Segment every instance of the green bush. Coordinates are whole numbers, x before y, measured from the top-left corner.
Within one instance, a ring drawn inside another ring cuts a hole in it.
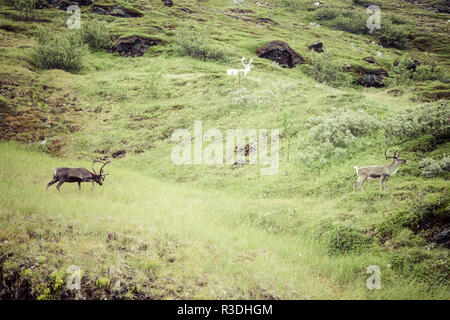
[[[448,285],[448,257],[446,252],[429,250],[425,248],[419,248],[407,248],[394,251],[390,259],[390,263],[393,269],[398,271],[403,274],[408,275],[412,281],[430,283],[434,285]]]
[[[426,134],[431,134],[436,138],[438,143],[444,141],[450,137],[450,124],[448,120],[450,117],[450,110],[446,102],[439,104],[430,104],[411,110],[404,111],[392,118],[386,121],[385,130],[387,135],[397,137],[400,139],[414,138]]]
[[[418,66],[413,74],[413,80],[418,81],[436,80],[440,80],[441,81],[444,77],[444,76],[442,68],[438,66],[436,62],[432,62],[427,64],[423,64]]]
[[[435,177],[439,176],[446,172],[450,172],[450,156],[446,156],[441,159],[437,159],[437,160],[429,158],[425,158],[420,162],[418,166],[421,171],[421,173],[423,176],[428,178]]]
[[[78,72],[82,67],[82,58],[85,51],[84,44],[82,43],[80,35],[75,31],[71,31],[62,36],[56,37],[52,40],[47,32],[40,30],[38,34],[38,45],[33,48],[32,61],[36,67],[46,69],[61,69],[70,72]]]
[[[321,167],[329,162],[330,157],[335,156],[337,157],[344,156],[347,148],[354,144],[357,138],[376,130],[380,125],[377,119],[361,110],[355,111],[334,108],[326,115],[322,116],[312,117],[306,122],[305,127],[309,129],[310,135],[307,141],[301,147],[301,151],[299,155],[300,160],[309,166],[316,167]]]
[[[345,12],[340,15],[335,19],[334,23],[334,27],[338,30],[349,32],[355,34],[366,34],[368,31],[366,23],[367,18],[362,15],[351,12]]]
[[[372,241],[372,237],[361,230],[358,230],[348,226],[337,224],[327,224],[321,229],[325,229],[321,232],[320,237],[324,238],[327,244],[329,254],[333,255],[338,254],[357,253],[367,248],[371,245]]]
[[[331,86],[336,87],[345,86],[349,86],[353,82],[353,78],[349,73],[345,72],[342,64],[333,59],[332,54],[328,53],[318,54],[314,55],[310,65],[301,66],[306,69],[306,73],[311,76],[319,82],[326,83]]]
[[[396,24],[392,23],[389,19],[385,19],[381,25],[381,29],[375,31],[375,35],[382,45],[386,47],[391,47],[399,49],[405,49],[408,42],[411,34],[408,27],[404,25]]]
[[[81,38],[83,42],[88,45],[91,49],[95,50],[106,49],[110,47],[112,42],[111,41],[110,35],[105,23],[102,23],[94,21],[90,21],[82,24],[81,33]]]
[[[432,61],[426,61],[420,65],[416,66],[414,60],[410,57],[402,57],[398,62],[391,70],[390,74],[390,78],[386,78],[385,84],[388,86],[411,85],[416,81],[441,80],[444,78],[444,73],[442,69],[438,66],[436,62]]]
[[[379,127],[379,123],[377,119],[361,110],[356,111],[333,108],[326,116],[311,117],[306,124],[306,127],[310,129],[313,141],[321,142],[324,143],[329,142],[335,146],[345,148],[353,144],[356,138],[372,131]]]
[[[185,28],[181,28],[175,35],[173,48],[176,53],[182,56],[190,56],[197,59],[206,60],[226,60],[226,58],[229,53],[225,49],[218,45],[211,42],[213,41],[209,39],[204,35],[196,31]]]
[[[35,4],[36,6],[36,0],[16,0],[12,3],[14,4],[14,8],[19,11],[19,14],[22,19],[24,19],[28,20],[32,18],[34,14]]]
[[[392,236],[399,228],[406,227],[416,233],[422,230],[434,229],[433,228],[437,221],[442,221],[447,212],[450,200],[448,195],[444,195],[435,193],[431,193],[422,198],[418,198],[411,201],[407,209],[401,209],[393,212],[381,223],[376,228],[376,232],[380,238],[387,238]]]
[[[337,9],[333,8],[322,8],[317,10],[316,10],[313,16],[315,20],[319,20],[328,21],[336,19],[341,13],[341,11]]]

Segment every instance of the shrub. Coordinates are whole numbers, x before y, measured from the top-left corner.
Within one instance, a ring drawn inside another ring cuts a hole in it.
[[[206,60],[225,60],[228,52],[220,46],[212,43],[212,41],[202,34],[186,28],[181,28],[183,29],[178,30],[175,36],[174,42],[175,42],[173,47],[176,53],[182,56],[190,56],[197,59]]]
[[[450,117],[450,111],[446,102],[439,104],[431,104],[420,107],[413,110],[407,110],[388,120],[385,125],[386,134],[389,136],[394,136],[400,138],[400,139],[413,138],[426,134],[432,134],[437,140],[437,142],[444,141],[450,137],[450,123],[447,121]]]
[[[444,76],[443,74],[443,70],[438,66],[436,62],[432,62],[427,64],[423,64],[418,66],[413,74],[413,80],[417,81],[438,80],[442,80]]]
[[[366,34],[368,30],[366,24],[366,18],[360,14],[358,14],[351,12],[347,12],[338,16],[334,22],[334,27],[338,30],[349,32],[355,34]]]
[[[366,234],[362,230],[358,230],[345,225],[328,223],[322,226],[323,231],[319,231],[320,237],[324,238],[327,244],[329,254],[344,254],[354,252],[359,252],[364,249],[370,246],[372,242],[372,237]]]
[[[320,9],[315,11],[314,16],[313,16],[315,20],[321,20],[328,21],[333,20],[339,16],[341,12],[338,10],[334,8],[322,8]]]
[[[38,34],[38,45],[33,48],[32,61],[35,66],[45,69],[54,69],[52,68],[61,69],[70,72],[78,72],[82,67],[82,59],[84,52],[84,46],[78,33],[74,31],[66,33],[64,36],[51,39],[48,33],[40,30]]]
[[[101,23],[94,21],[87,23],[83,23],[81,30],[81,37],[82,41],[88,45],[92,49],[96,50],[109,48],[111,45],[111,40],[110,35],[105,23]]]
[[[416,199],[410,203],[408,208],[399,210],[393,212],[381,223],[376,228],[377,234],[382,238],[391,237],[399,228],[406,227],[416,233],[422,230],[431,229],[440,221],[443,221],[449,206],[449,197],[444,195],[433,193],[431,193],[426,195],[423,199]]]
[[[421,174],[425,177],[429,178],[438,176],[450,171],[450,156],[443,157],[445,158],[434,160],[436,159],[426,158],[422,159],[418,166],[421,171]]]
[[[14,8],[19,11],[20,17],[28,20],[32,18],[34,14],[34,9],[36,4],[36,0],[16,0],[12,3],[14,4]]]
[[[343,109],[338,109],[332,108],[330,113],[324,116],[315,117],[311,117],[304,126],[310,130],[310,135],[306,144],[303,143],[302,150],[299,154],[299,159],[309,166],[316,167],[321,167],[329,162],[330,157],[335,156],[344,156],[347,148],[355,142],[357,138],[377,129],[380,125],[378,120],[374,117],[369,115],[363,111],[351,111]]]
[[[382,45],[386,47],[391,47],[399,49],[404,49],[409,41],[410,33],[408,26],[395,24],[390,21],[385,19],[382,24],[380,29],[375,31],[375,35]]]
[[[374,117],[369,115],[361,110],[355,111],[333,108],[327,116],[311,117],[306,124],[306,127],[310,129],[311,134],[314,141],[325,143],[329,142],[336,147],[340,147],[345,148],[354,143],[356,137],[366,134],[378,128],[379,124],[378,120]]]
[[[343,65],[333,59],[331,53],[325,53],[323,54],[318,54],[314,56],[309,66],[305,66],[302,68],[306,68],[306,72],[315,79],[320,82],[329,84],[334,87],[344,86],[348,86],[352,83],[353,79],[350,74],[344,71]]]

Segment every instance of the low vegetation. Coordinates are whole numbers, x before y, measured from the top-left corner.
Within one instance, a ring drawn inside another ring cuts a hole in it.
[[[217,0],[199,1],[177,0],[173,7],[165,7],[162,1],[120,1],[113,4],[139,9],[137,17],[124,18],[92,13],[89,6],[82,6],[82,30],[66,30],[67,12],[55,8],[34,10],[35,18],[24,19],[12,1],[1,2],[0,29],[0,299],[449,299],[448,242],[443,241],[449,224],[449,180],[448,33],[441,13],[425,12],[422,6],[406,2],[399,7],[386,0],[377,0],[382,9],[382,29],[369,32],[365,25],[365,1],[354,1],[350,10],[348,1],[339,0],[319,5],[304,0],[245,1],[245,8]],[[271,176],[260,175],[261,165],[175,165],[171,159],[173,130],[183,128],[193,134],[195,120],[202,120],[203,130],[252,129],[280,129],[279,171]],[[112,160],[102,187],[64,183],[59,194],[54,188],[44,190],[57,166],[90,168],[92,157]],[[354,167],[389,164],[383,152],[398,152],[407,161],[389,180],[386,191],[379,192],[379,181],[365,183],[363,192],[351,192],[357,177]],[[286,41],[307,63],[288,69],[255,53],[272,40]],[[146,48],[142,41],[137,44],[141,57],[109,52],[111,41],[133,37],[160,39]],[[384,87],[362,88],[355,79],[378,72],[390,74],[383,77]],[[368,266],[380,267],[382,288],[374,291],[366,287]],[[227,76],[228,68],[241,68],[241,56],[254,61],[246,77]],[[82,281],[80,291],[66,286],[76,276]],[[308,50],[309,45],[322,41],[324,53]]]

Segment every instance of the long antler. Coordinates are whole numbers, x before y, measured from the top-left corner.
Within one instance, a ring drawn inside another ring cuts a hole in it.
[[[96,172],[94,167],[95,163],[101,163],[103,164],[101,168],[100,167],[99,175],[106,175],[108,174],[103,174],[103,169],[107,164],[111,162],[110,160],[102,161],[97,159],[93,159],[92,169],[95,174],[97,174],[97,172]]]
[[[397,159],[399,155],[397,152],[396,153],[395,151],[393,156],[388,156],[386,151],[385,150],[385,155],[386,159],[390,159],[394,158],[392,159]]]

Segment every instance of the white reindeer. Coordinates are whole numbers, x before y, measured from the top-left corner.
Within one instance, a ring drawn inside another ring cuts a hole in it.
[[[242,74],[246,77],[252,66],[252,62],[253,60],[251,57],[248,64],[244,64],[245,58],[246,57],[242,57],[241,61],[242,65],[246,68],[242,69],[228,69],[227,71],[227,75],[237,76],[240,73],[244,73]]]

